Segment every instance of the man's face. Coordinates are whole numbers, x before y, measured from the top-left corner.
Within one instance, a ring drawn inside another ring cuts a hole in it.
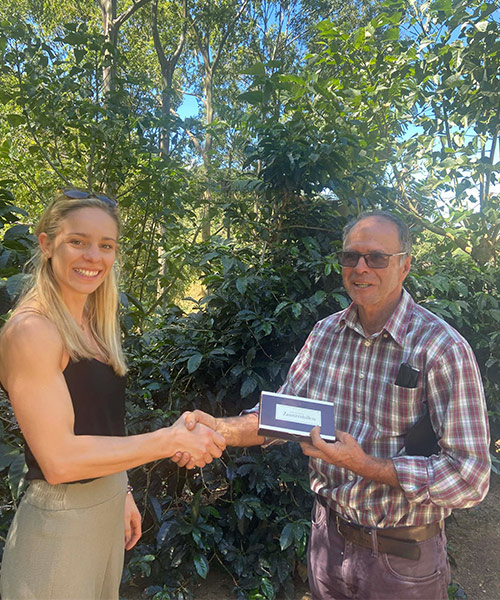
[[[367,266],[364,258],[360,257],[358,264],[354,267],[343,267],[342,272],[345,288],[354,303],[372,314],[379,312],[384,313],[390,308],[394,309],[399,301],[402,291],[402,284],[409,271],[411,258],[402,256],[391,256],[387,268],[381,269],[374,269]],[[367,217],[355,225],[348,235],[344,243],[343,251],[352,251],[364,254],[374,252],[379,252],[387,254],[394,254],[402,251],[397,225],[388,220],[380,217]],[[405,258],[402,263],[401,258]]]

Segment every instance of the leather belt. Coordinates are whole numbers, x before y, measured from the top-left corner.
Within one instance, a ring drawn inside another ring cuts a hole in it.
[[[417,543],[426,540],[439,534],[442,526],[441,522],[435,522],[427,525],[389,528],[383,529],[364,527],[346,520],[342,516],[337,513],[332,513],[335,517],[338,532],[347,540],[357,545],[371,549],[373,548],[373,542],[372,533],[376,532],[378,552],[390,554],[411,560],[419,560],[421,552]]]

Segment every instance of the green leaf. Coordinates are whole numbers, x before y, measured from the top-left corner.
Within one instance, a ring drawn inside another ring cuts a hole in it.
[[[290,304],[290,302],[288,301],[283,301],[278,304],[274,311],[274,315],[277,316],[284,308]]]
[[[24,488],[25,484],[24,476],[27,471],[27,467],[25,462],[24,453],[20,453],[12,462],[9,469],[7,480],[13,499],[17,501]]]
[[[29,276],[23,273],[19,273],[12,276],[7,280],[7,290],[11,298],[16,297],[22,290]]]
[[[239,277],[236,282],[236,287],[240,294],[244,295],[246,291],[248,283],[248,278],[246,277]]]
[[[431,9],[434,11],[443,11],[448,14],[451,13],[452,8],[452,4],[451,0],[435,0],[431,5]]]
[[[265,69],[265,65],[261,62],[255,62],[250,66],[242,71],[242,74],[259,75],[264,76],[266,73]]]
[[[258,105],[262,103],[264,99],[263,92],[259,91],[250,91],[242,93],[238,96],[238,100],[242,102],[246,102],[252,105]]]
[[[207,559],[205,555],[200,553],[196,553],[193,560],[198,575],[204,579],[207,577],[209,570],[209,564]]]
[[[289,547],[294,541],[294,537],[293,524],[289,522],[283,529],[280,536],[280,546],[282,551]]]
[[[190,357],[187,363],[187,365],[188,373],[191,374],[195,372],[199,367],[203,359],[203,355],[200,353],[196,353]]]
[[[0,444],[0,470],[8,466],[21,454],[21,450],[18,448],[13,448],[5,444]]]
[[[392,27],[385,31],[383,35],[383,39],[387,41],[391,41],[398,40],[399,38],[400,33],[399,31],[399,27]]]
[[[274,587],[268,578],[263,577],[261,580],[261,589],[264,594],[265,598],[268,600],[272,600],[275,596],[275,592]]]
[[[7,121],[11,126],[16,127],[21,125],[25,123],[26,122],[26,118],[21,114],[17,114],[13,113],[6,116]]]
[[[257,385],[257,381],[253,378],[249,376],[243,383],[240,390],[240,394],[243,399],[254,391]]]

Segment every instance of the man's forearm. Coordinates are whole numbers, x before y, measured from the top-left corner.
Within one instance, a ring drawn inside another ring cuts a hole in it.
[[[265,437],[257,435],[258,425],[258,416],[256,412],[234,417],[219,418],[215,419],[216,423],[215,430],[224,437],[228,446],[238,447],[242,447],[258,445],[262,445],[265,441]]]
[[[365,464],[358,474],[369,480],[387,484],[396,489],[402,489],[401,485],[398,479],[396,470],[392,459],[386,459],[368,456]]]

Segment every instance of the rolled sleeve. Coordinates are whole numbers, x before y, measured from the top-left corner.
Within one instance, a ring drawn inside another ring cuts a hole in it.
[[[426,378],[428,404],[434,429],[437,435],[441,450],[439,454],[428,457],[412,456],[398,456],[393,459],[398,478],[409,503],[433,504],[449,508],[467,508],[480,503],[488,492],[491,463],[489,451],[490,438],[485,398],[479,370],[470,346],[465,342],[450,345],[429,368]]]

